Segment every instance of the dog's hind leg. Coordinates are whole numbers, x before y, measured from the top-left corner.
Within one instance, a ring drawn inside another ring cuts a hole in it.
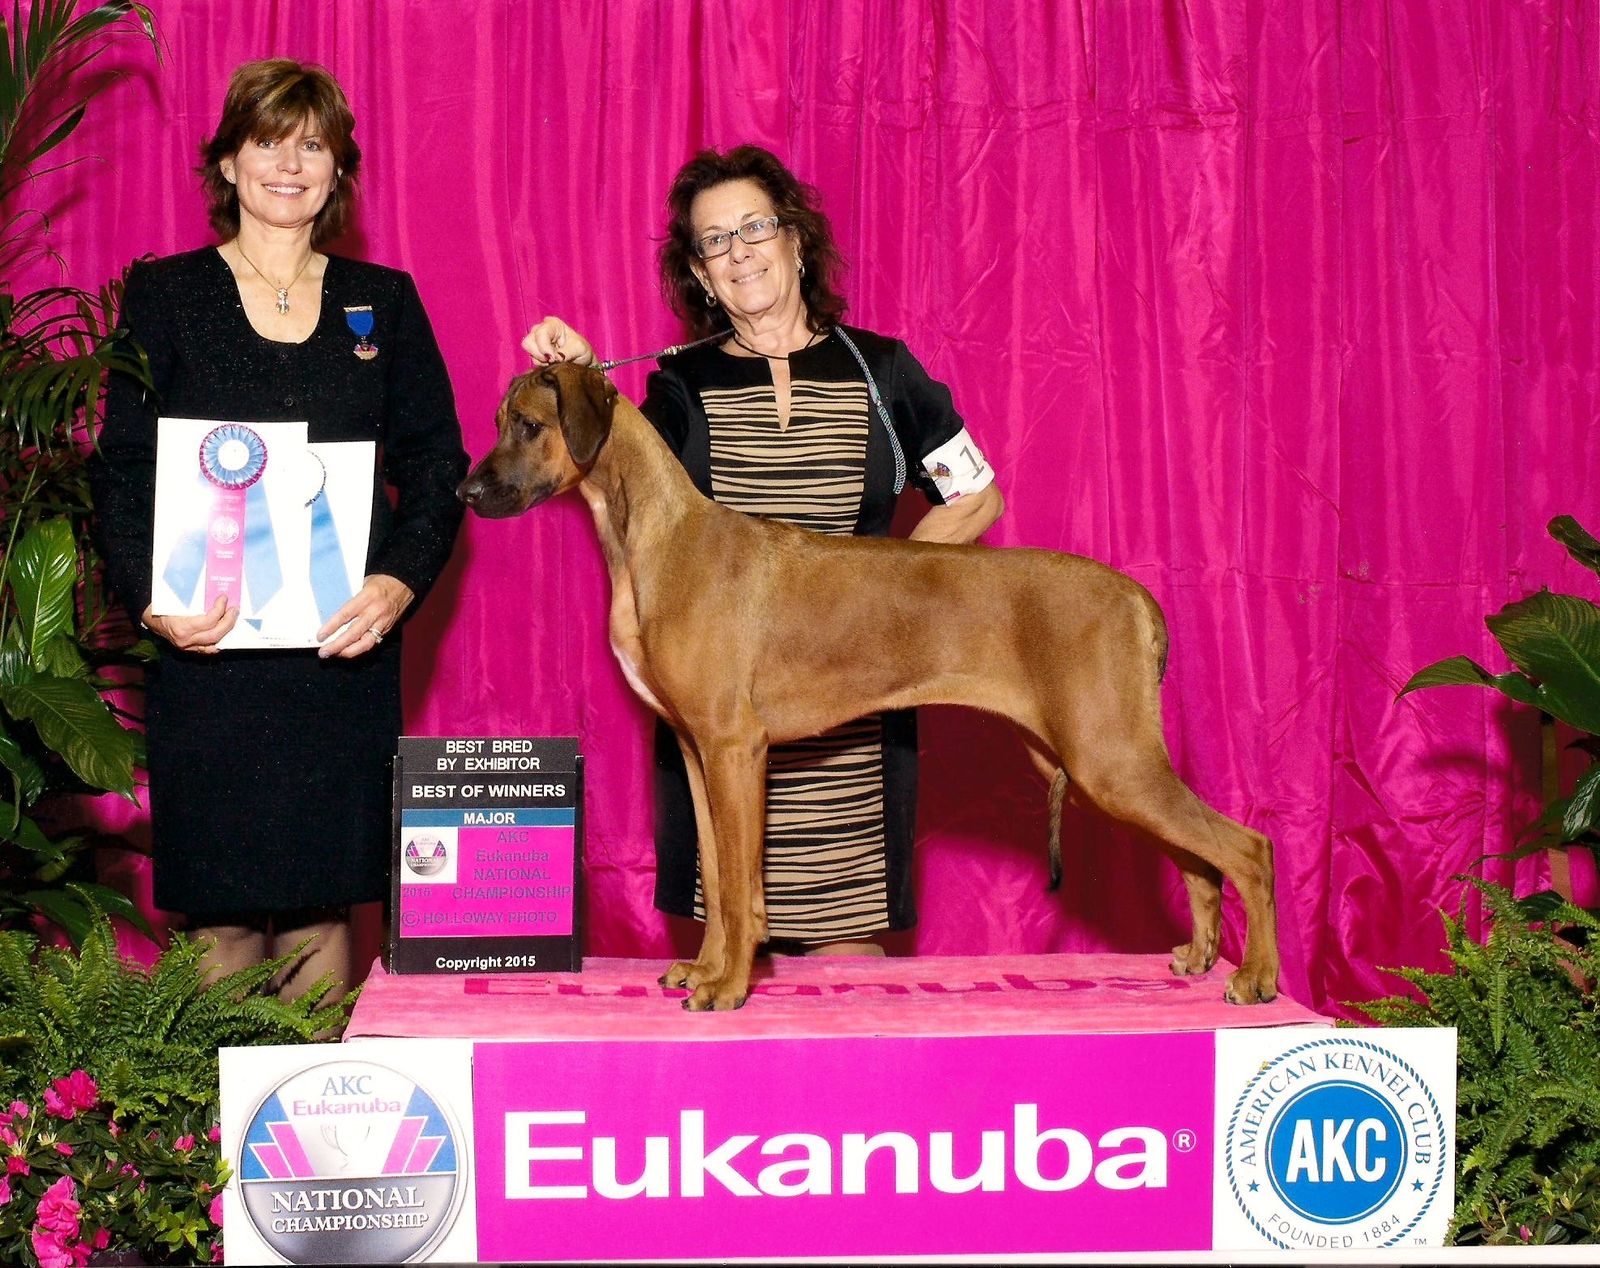
[[[1142,828],[1163,841],[1183,872],[1195,925],[1194,940],[1174,952],[1174,968],[1186,971],[1214,957],[1221,898],[1216,872],[1235,883],[1247,917],[1245,949],[1239,968],[1230,978],[1224,995],[1233,1003],[1267,1002],[1277,997],[1278,961],[1272,849],[1269,839],[1208,807],[1176,776],[1159,738],[1108,746],[1103,735],[1096,743],[1075,748],[1072,767],[1077,790],[1111,816]]]
[[[719,883],[713,821],[710,812],[702,764],[698,751],[690,738],[677,732],[677,739],[685,764],[695,817],[701,889],[705,908],[706,920],[701,946],[694,961],[673,963],[659,979],[662,985],[694,990],[704,981],[717,977],[723,972],[725,957]]]
[[[1171,970],[1178,976],[1205,974],[1213,965],[1218,955],[1221,916],[1222,878],[1219,870],[1193,854],[1158,838],[1158,842],[1179,869],[1185,883],[1191,916],[1191,938],[1189,942],[1173,948]]]

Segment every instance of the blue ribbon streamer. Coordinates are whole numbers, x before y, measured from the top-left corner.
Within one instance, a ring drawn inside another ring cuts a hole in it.
[[[203,528],[181,534],[174,544],[163,572],[163,577],[184,606],[190,605],[196,586],[204,570],[206,558],[207,530]],[[197,480],[208,501],[214,494],[214,488],[200,475]]]
[[[319,613],[325,624],[352,595],[345,559],[325,489],[315,497],[312,512],[310,551],[310,580]]]
[[[247,488],[244,554],[244,577],[253,608],[258,611],[282,588],[282,573],[264,489],[259,482]],[[208,526],[183,533],[174,544],[162,576],[184,606],[190,606],[206,564]],[[215,487],[202,476],[197,479],[207,496],[215,494]]]
[[[282,573],[264,490],[259,483],[250,487],[246,495],[246,512],[244,576],[253,607],[258,613],[282,587]]]

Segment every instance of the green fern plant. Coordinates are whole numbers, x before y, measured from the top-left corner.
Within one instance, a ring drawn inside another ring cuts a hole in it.
[[[1453,1027],[1458,1033],[1457,1202],[1450,1239],[1458,1244],[1530,1240],[1537,1228],[1540,1241],[1593,1241],[1599,1192],[1593,1188],[1600,1173],[1600,969],[1600,918],[1569,903],[1554,905],[1547,924],[1528,923],[1511,892],[1474,878],[1464,878],[1482,893],[1491,923],[1482,943],[1467,935],[1465,916],[1443,918],[1453,972],[1437,973],[1411,968],[1388,971],[1414,986],[1422,998],[1396,996],[1356,1006],[1381,1025]],[[1557,934],[1555,928],[1587,935],[1584,947]]]
[[[343,1026],[356,993],[330,1000],[332,977],[325,977],[296,999],[278,998],[271,985],[304,948],[208,982],[201,961],[206,947],[177,933],[154,965],[144,966],[120,956],[111,922],[101,915],[92,924],[79,950],[39,945],[38,938],[21,931],[0,931],[0,1104],[31,1096],[53,1079],[80,1068],[93,1077],[118,1116],[159,1121],[168,1128],[203,1129],[217,1120],[219,1047],[311,1042]]]
[[[346,1022],[355,994],[331,1000],[331,974],[291,1001],[275,996],[271,983],[305,948],[209,982],[202,961],[205,946],[177,934],[161,957],[149,967],[120,957],[111,919],[96,910],[79,949],[43,945],[29,932],[0,930],[0,1144],[9,1167],[0,1179],[0,1263],[81,1263],[94,1251],[129,1252],[150,1263],[212,1262],[221,1255],[221,1191],[230,1170],[219,1148],[219,1047],[304,1042],[327,1037]],[[42,1243],[40,1213],[46,1203],[69,1204],[72,1218]]]

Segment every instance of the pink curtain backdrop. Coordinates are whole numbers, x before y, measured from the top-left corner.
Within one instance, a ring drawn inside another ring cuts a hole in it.
[[[680,337],[655,288],[654,255],[670,175],[700,145],[769,145],[821,190],[848,260],[852,320],[903,337],[953,395],[998,472],[1009,508],[990,540],[1083,552],[1127,570],[1157,594],[1173,630],[1166,708],[1175,765],[1206,799],[1275,840],[1285,988],[1319,1009],[1389,991],[1379,966],[1440,962],[1439,908],[1457,909],[1460,871],[1507,842],[1537,806],[1536,720],[1469,688],[1396,700],[1397,687],[1421,664],[1457,652],[1503,667],[1481,618],[1538,585],[1593,595],[1594,581],[1544,535],[1549,517],[1570,511],[1600,530],[1590,474],[1597,467],[1600,16],[1580,0],[1251,3],[1194,0],[677,1],[449,0],[327,5],[317,0],[154,0],[166,55],[159,66],[128,42],[116,58],[131,73],[96,105],[74,148],[100,158],[39,183],[68,278],[93,283],[145,252],[168,253],[210,241],[192,167],[234,64],[273,53],[326,63],[350,92],[366,157],[358,228],[342,249],[415,274],[454,377],[469,450],[486,450],[500,388],[524,365],[516,340],[543,313],[564,314],[611,356],[651,350]],[[606,644],[606,580],[586,512],[571,498],[514,521],[469,521],[453,566],[407,634],[409,730],[418,734],[578,734],[588,759],[589,952],[659,957],[684,935],[653,913],[648,714],[631,696]],[[1150,848],[1090,817],[1070,818],[1065,889],[1045,893],[1045,796],[1006,726],[979,715],[934,708],[924,714],[916,952],[1161,951],[1187,936],[1178,873]],[[1241,916],[1229,891],[1224,954],[1239,956]],[[1537,860],[1514,871],[1524,891],[1544,881]],[[643,368],[616,375],[637,397]]]

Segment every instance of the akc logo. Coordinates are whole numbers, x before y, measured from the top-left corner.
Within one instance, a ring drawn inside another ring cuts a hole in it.
[[[367,1061],[343,1060],[318,1065],[282,1080],[263,1100],[248,1120],[236,1168],[245,1211],[260,1237],[287,1262],[298,1264],[405,1262],[425,1254],[453,1225],[464,1193],[466,1161],[456,1145],[461,1136],[448,1113],[423,1087],[397,1071]]]
[[[1300,1044],[1268,1062],[1245,1087],[1227,1123],[1223,1145],[1226,1172],[1233,1196],[1251,1225],[1275,1246],[1299,1249],[1361,1250],[1401,1244],[1439,1196],[1447,1161],[1447,1125],[1438,1101],[1415,1069],[1383,1046],[1357,1038],[1331,1037]]]

